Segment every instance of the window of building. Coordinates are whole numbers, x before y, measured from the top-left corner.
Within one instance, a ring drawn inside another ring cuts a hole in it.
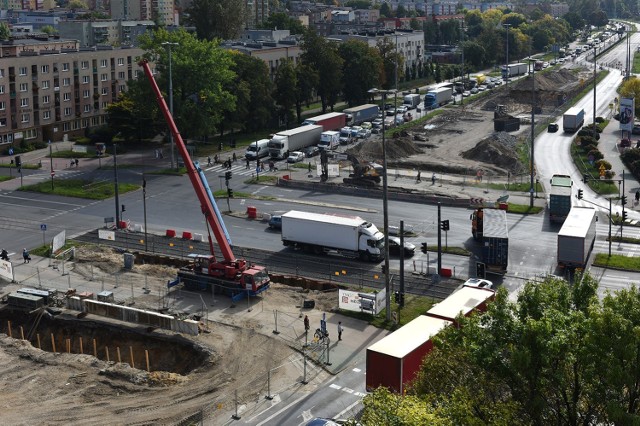
[[[83,76],[82,83],[84,84],[88,84],[89,82],[89,76]]]
[[[4,69],[0,69],[0,78],[3,78],[4,76]]]
[[[6,127],[7,123],[7,119],[5,118],[0,118],[0,127]]]
[[[27,98],[22,98],[20,101],[20,106],[23,107],[28,107],[29,105],[29,99]]]
[[[69,86],[70,84],[70,78],[63,78],[63,86]]]
[[[91,110],[91,106],[89,105],[84,105],[84,112],[87,113],[85,112],[90,112]]]
[[[117,63],[119,66],[123,66],[124,64],[124,58],[119,58],[117,59]]]
[[[49,73],[49,65],[42,65],[41,68],[41,73]]]
[[[102,88],[101,93],[103,95],[108,95],[108,88]]]
[[[70,131],[70,124],[68,122],[64,122],[66,123],[63,123],[63,131]]]
[[[87,61],[81,61],[81,68],[84,69],[88,69],[89,65],[89,62]]]
[[[88,90],[83,90],[83,98],[89,98],[90,96],[90,91]]]
[[[51,119],[51,112],[49,111],[43,111],[42,114],[42,118],[43,120],[47,120]]]
[[[126,87],[125,85],[120,85],[119,88],[119,92],[121,93],[125,91]]]
[[[24,92],[28,91],[28,83],[20,83],[19,86],[19,90],[20,92]]]
[[[72,113],[72,108],[68,107],[67,107],[65,108],[64,109],[64,116],[70,116]]]
[[[103,68],[107,67],[107,61],[106,59],[102,59],[101,61],[101,65],[99,65]]]
[[[38,134],[38,133],[37,129],[33,128],[25,131],[25,139],[33,139],[37,138]]]
[[[118,71],[118,78],[121,79],[125,79],[125,73],[124,71],[120,71],[119,73]]]
[[[107,81],[108,77],[108,74],[104,73],[105,74],[101,74],[101,81]]]
[[[0,110],[4,111],[6,108],[6,103],[4,101],[0,101]]]
[[[0,94],[4,94],[5,92],[5,87],[4,85],[0,85]]]
[[[19,75],[22,76],[26,76],[27,74],[27,67],[19,67]]]
[[[46,95],[42,97],[42,103],[45,104],[49,104],[50,102],[50,96],[48,95]]]
[[[21,122],[24,123],[28,123],[30,120],[30,114],[26,113],[21,115]]]
[[[69,69],[69,63],[63,63],[62,66],[62,70],[65,71],[69,71],[70,67]]]
[[[64,93],[63,96],[63,101],[70,101],[71,99],[70,93]]]
[[[42,89],[48,89],[50,86],[50,81],[46,80],[45,80],[41,82],[42,86]]]
[[[101,107],[102,109],[106,109],[108,106],[108,102],[105,101],[101,103]]]

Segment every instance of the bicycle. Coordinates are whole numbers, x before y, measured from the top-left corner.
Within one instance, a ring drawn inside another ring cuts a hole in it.
[[[319,327],[315,332],[314,334],[313,341],[317,343],[317,342],[321,342],[325,340],[324,339],[329,337],[329,333],[327,332],[323,332]]]

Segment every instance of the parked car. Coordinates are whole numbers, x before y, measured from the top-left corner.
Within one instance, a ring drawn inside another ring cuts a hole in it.
[[[487,89],[485,85],[481,85],[476,89],[481,92],[486,90]]]
[[[477,94],[479,91],[480,90],[476,87],[475,87],[471,89],[470,92],[472,94]]]
[[[402,115],[396,115],[395,119],[395,123],[396,125],[400,125],[404,124],[405,121]]]
[[[269,220],[268,225],[270,229],[274,229],[281,230],[282,226],[282,216],[280,215],[273,215]]]
[[[469,91],[464,91],[462,94],[463,97],[469,97],[471,94],[471,92]]]
[[[372,127],[373,129],[382,127],[383,119],[375,119],[372,123]]]
[[[392,117],[386,117],[384,121],[384,127],[387,129],[393,127],[394,127],[395,123],[394,118]]]
[[[396,108],[390,108],[386,110],[386,115],[389,116],[394,116],[396,112],[395,109]]]
[[[364,122],[361,124],[361,128],[362,127],[366,129],[371,129],[372,127],[372,123],[367,121],[368,122]]]
[[[396,108],[396,113],[399,114],[404,114],[408,110],[406,106],[398,106],[397,110]]]
[[[632,130],[632,134],[635,135],[640,135],[640,125],[634,125]]]
[[[316,145],[305,148],[303,151],[306,157],[308,158],[313,157],[319,154],[319,149]]]
[[[559,126],[558,124],[554,122],[555,123],[549,123],[548,128],[548,132],[552,132],[550,133],[556,132],[559,130]]]
[[[549,62],[544,62],[543,64],[543,68],[545,68],[549,67]]]
[[[492,289],[493,285],[491,281],[483,279],[475,278],[470,278],[463,284],[464,286],[480,288]]]
[[[503,83],[502,79],[498,78],[497,77],[494,81],[494,84],[499,86],[500,85],[504,84]]]
[[[296,163],[304,160],[305,156],[306,155],[302,152],[298,151],[294,151],[292,152],[291,152],[287,159],[288,164],[289,163]]]
[[[360,126],[352,126],[351,129],[351,139],[355,141],[358,137],[360,130],[362,130],[362,127]]]
[[[400,255],[400,237],[389,236],[389,253],[393,255]],[[411,243],[404,241],[404,255],[408,257],[413,256],[415,252],[415,245]]]
[[[371,133],[371,129],[362,127],[358,132],[357,138],[362,139],[364,139],[370,137]]]
[[[385,103],[384,106],[384,110],[388,110],[392,108],[393,108],[393,104],[389,103]]]

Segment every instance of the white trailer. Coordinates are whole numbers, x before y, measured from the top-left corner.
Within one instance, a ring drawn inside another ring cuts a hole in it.
[[[559,265],[567,267],[584,267],[587,261],[594,244],[596,236],[596,211],[592,207],[572,207],[561,229],[558,234],[557,247],[557,256]]]
[[[410,94],[405,96],[404,95],[403,104],[403,105],[407,106],[409,109],[413,109],[419,106],[421,101],[421,95],[419,94]]]
[[[296,211],[290,211],[282,216],[282,239],[283,245],[301,249],[310,253],[321,254],[334,251],[344,256],[353,258],[357,257],[363,260],[377,261],[384,257],[384,235],[371,223],[357,216],[343,216]]]
[[[320,139],[320,136],[323,130],[323,126],[315,125],[305,125],[300,127],[276,133],[269,142],[269,154],[272,159],[286,159],[290,152],[302,150],[304,148],[313,145],[317,145]]]

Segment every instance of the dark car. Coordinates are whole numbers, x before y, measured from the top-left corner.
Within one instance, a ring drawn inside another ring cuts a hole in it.
[[[548,132],[557,132],[559,129],[559,125],[556,123],[550,123],[548,126]]]
[[[640,125],[634,125],[632,130],[632,134],[635,135],[640,135]]]
[[[303,150],[304,153],[307,158],[313,157],[319,154],[319,148],[316,146],[309,146]]]
[[[281,215],[272,215],[268,223],[268,225],[270,229],[274,229],[281,230],[282,226],[282,219]]]
[[[392,255],[400,255],[400,238],[396,237],[391,237],[390,235],[389,240],[389,253]],[[404,255],[408,257],[413,256],[415,252],[415,245],[411,243],[404,241]]]

